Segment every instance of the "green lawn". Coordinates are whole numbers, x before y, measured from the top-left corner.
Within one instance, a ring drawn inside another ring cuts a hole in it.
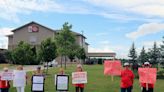
[[[85,92],[120,92],[120,86],[119,88],[120,82],[120,78],[118,77],[114,77],[114,81],[111,81],[111,77],[109,76],[104,76],[103,73],[103,65],[93,65],[91,66],[85,65],[84,68],[88,73],[88,82],[85,87]],[[54,74],[56,74],[57,73],[59,69],[57,68],[53,68],[49,70],[49,74],[46,78],[45,88],[45,92],[55,92],[54,79]],[[164,80],[157,80],[157,82],[155,86],[155,92],[163,92],[164,90]],[[140,88],[139,86],[138,79],[135,79],[134,87],[133,92],[140,92]],[[75,72],[75,66],[69,66],[71,67],[67,67],[66,74],[69,74],[71,79],[71,74],[74,70]],[[70,84],[69,88],[70,86],[69,92],[75,92],[74,86],[71,84],[71,80],[70,79]],[[28,85],[26,87],[26,92],[30,92],[31,88],[30,82],[28,82]],[[10,91],[11,92],[17,92],[14,90],[16,89],[12,87]],[[31,76],[31,73],[28,73],[28,76]]]

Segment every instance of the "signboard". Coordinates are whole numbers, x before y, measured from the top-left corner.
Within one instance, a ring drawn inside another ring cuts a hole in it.
[[[56,90],[59,91],[68,91],[69,87],[68,84],[69,86],[69,76],[67,75],[57,75],[56,78]]]
[[[23,70],[14,70],[13,75],[13,86],[16,87],[24,87],[26,84],[26,72]]]
[[[35,25],[30,26],[28,28],[28,32],[38,32],[39,31],[39,27]]]
[[[140,83],[147,83],[154,84],[156,82],[156,78],[157,70],[156,68],[139,68],[138,71],[139,75],[139,79]]]
[[[87,83],[87,72],[73,72],[72,75],[72,83],[75,84]]]
[[[32,76],[32,91],[44,91],[44,76],[40,75],[36,75]]]
[[[1,76],[1,80],[13,80],[13,72],[2,72]]]
[[[118,60],[106,60],[104,63],[104,75],[109,75],[114,76],[121,75],[121,62]]]

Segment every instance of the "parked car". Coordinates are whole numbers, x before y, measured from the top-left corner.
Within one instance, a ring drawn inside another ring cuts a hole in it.
[[[48,67],[57,67],[58,66],[58,62],[56,62],[55,58],[53,61],[49,62],[48,63]],[[45,62],[44,65],[44,67],[47,67],[47,62]]]

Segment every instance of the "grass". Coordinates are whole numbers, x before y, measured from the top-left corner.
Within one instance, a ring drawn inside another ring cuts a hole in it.
[[[90,65],[92,66],[85,65],[84,68],[84,70],[88,72],[88,82],[85,86],[85,92],[120,92],[120,78],[118,77],[114,77],[114,81],[112,81],[110,76],[104,76],[103,73],[103,66],[101,65]],[[49,71],[49,75],[46,76],[45,85],[45,92],[57,92],[55,91],[54,80],[54,75],[58,72],[59,68],[51,68]],[[154,92],[163,92],[164,88],[164,80],[160,79],[156,81]],[[138,79],[135,79],[133,90],[133,92],[141,92],[140,90],[139,83]],[[66,74],[69,74],[71,78],[71,73],[75,71],[75,66],[71,66],[67,67],[67,70],[65,70]],[[28,80],[28,84],[25,89],[25,92],[31,92],[30,77]],[[71,79],[70,80],[69,88],[69,92],[75,92],[75,88],[74,87],[71,83]],[[11,87],[10,90],[10,92],[16,92],[15,88]],[[28,72],[28,75],[29,77],[33,74],[30,72]]]

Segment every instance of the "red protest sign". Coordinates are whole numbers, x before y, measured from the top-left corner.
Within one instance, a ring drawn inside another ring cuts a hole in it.
[[[72,83],[74,84],[87,83],[87,72],[73,72],[72,75]]]
[[[156,78],[157,70],[156,68],[139,68],[138,71],[139,75],[139,79],[140,83],[149,83],[154,84],[156,82]]]
[[[104,75],[113,75],[111,76],[121,75],[121,62],[118,60],[106,60],[104,63]]]

